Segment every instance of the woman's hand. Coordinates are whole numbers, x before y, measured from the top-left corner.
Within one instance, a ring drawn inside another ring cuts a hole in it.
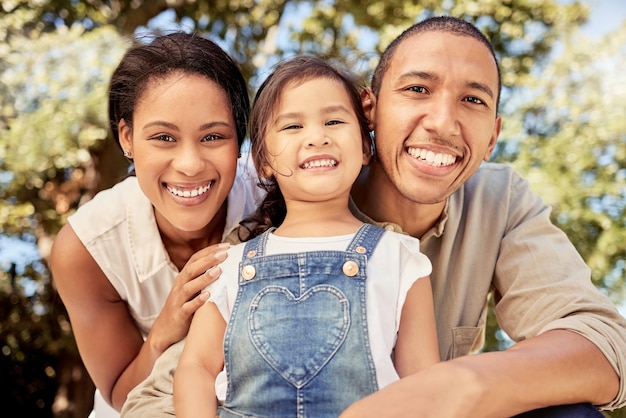
[[[147,341],[158,356],[171,345],[183,339],[187,334],[193,315],[206,301],[209,297],[208,292],[201,292],[207,285],[219,278],[221,271],[218,264],[225,260],[227,256],[228,243],[220,243],[205,248],[199,251],[192,256],[177,276],[163,308],[153,325]]]

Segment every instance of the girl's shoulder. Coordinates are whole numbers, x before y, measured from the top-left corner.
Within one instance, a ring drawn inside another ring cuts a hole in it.
[[[420,272],[420,277],[425,276],[431,273],[432,267],[431,261],[425,254],[421,252],[420,245],[420,240],[407,234],[390,231],[385,231],[377,248],[375,254],[385,260],[396,263],[404,268],[410,268]]]

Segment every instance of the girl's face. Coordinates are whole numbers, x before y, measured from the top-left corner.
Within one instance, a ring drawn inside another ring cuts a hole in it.
[[[306,201],[322,201],[341,196],[348,196],[353,183],[358,175],[363,164],[368,163],[368,158],[363,151],[363,141],[359,124],[348,94],[340,82],[327,78],[315,78],[300,84],[290,82],[284,89],[268,123],[265,139],[268,157],[268,165],[264,167],[262,175],[269,176],[274,175],[287,203],[291,200]]]
[[[162,79],[151,81],[137,103],[134,113],[134,121],[132,129],[122,121],[120,125],[120,140],[123,147],[131,152],[137,177],[142,190],[152,203],[160,230],[168,236],[186,239],[201,238],[227,197],[235,178],[238,149],[235,121],[227,95],[216,83],[200,75],[177,72]]]

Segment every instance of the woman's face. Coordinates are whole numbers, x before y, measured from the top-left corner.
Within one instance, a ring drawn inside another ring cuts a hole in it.
[[[120,125],[120,141],[125,150],[129,150],[134,161],[135,172],[141,188],[155,208],[155,216],[161,232],[169,236],[190,239],[202,237],[208,226],[224,203],[235,179],[238,150],[238,144],[232,107],[224,90],[213,81],[200,75],[177,72],[163,78],[149,82],[144,93],[139,97],[134,113],[132,130],[123,121]]]

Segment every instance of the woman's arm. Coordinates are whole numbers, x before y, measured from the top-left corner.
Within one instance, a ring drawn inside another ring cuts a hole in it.
[[[425,277],[417,280],[407,294],[402,310],[397,340],[395,348],[395,364],[397,372],[401,378],[417,372],[440,361],[438,346],[430,277]]]
[[[52,248],[50,265],[55,284],[68,312],[81,357],[93,381],[108,402],[112,400],[113,389],[116,384],[124,385],[125,380],[140,381],[144,376],[138,375],[134,379],[128,376],[122,380],[122,372],[135,360],[143,346],[143,339],[128,311],[127,307],[102,271],[68,224],[61,229]],[[156,356],[152,357],[148,350],[144,349],[141,358],[148,357],[142,362],[147,363],[155,360]],[[112,403],[118,408],[122,404]]]
[[[224,363],[223,350],[223,341],[226,324],[215,304],[208,301],[194,316],[174,377],[174,404],[176,416],[180,418],[201,416],[208,417],[216,417],[217,409],[217,400],[215,390],[215,379],[217,375],[223,368]]]
[[[93,381],[106,400],[119,410],[125,402],[128,392],[148,375],[156,359],[165,349],[185,336],[192,316],[196,309],[203,304],[208,296],[198,292],[219,275],[219,269],[214,269],[215,277],[201,273],[218,262],[211,256],[216,250],[210,247],[194,255],[176,279],[163,310],[155,322],[145,342],[128,310],[127,306],[68,223],[63,227],[56,238],[51,252],[50,265],[55,284],[68,312],[81,357]]]

